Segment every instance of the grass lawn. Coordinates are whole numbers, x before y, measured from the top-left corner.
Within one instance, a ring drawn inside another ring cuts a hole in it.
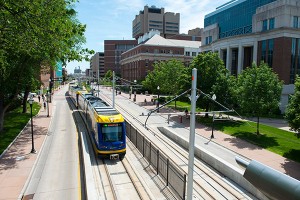
[[[230,135],[237,137],[268,150],[275,153],[300,163],[300,139],[298,139],[294,133],[269,126],[261,124],[259,125],[260,135],[256,135],[256,130],[257,124],[254,122],[232,121],[215,121],[214,125],[215,129],[216,129]],[[211,126],[212,122],[212,118],[197,117],[197,121],[207,126]]]
[[[27,102],[27,113],[22,113],[22,107],[20,107],[5,114],[4,123],[4,129],[0,134],[0,155],[5,150],[16,137],[25,126],[28,122],[30,119],[30,106]],[[40,105],[36,102],[34,102],[32,110],[34,116],[38,113],[40,109]]]
[[[190,110],[191,108],[189,107],[191,107],[190,103],[180,101],[176,101],[176,110],[184,111],[186,109]],[[166,106],[174,109],[175,109],[175,101],[173,101],[171,102]],[[198,112],[205,111],[203,109],[196,108],[196,112]]]

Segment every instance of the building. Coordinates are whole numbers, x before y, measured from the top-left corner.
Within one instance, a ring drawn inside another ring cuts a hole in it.
[[[74,72],[74,74],[81,74],[82,73],[82,69],[81,71],[80,66],[77,67],[79,68],[75,67]]]
[[[164,8],[158,8],[154,6],[148,7],[149,6],[144,6],[144,10],[143,10],[138,13],[140,14],[135,16],[135,18],[132,23],[132,37],[137,39],[141,36],[142,36],[152,30],[156,30],[160,31],[162,37],[167,37],[173,35],[179,34],[180,24],[180,15],[179,13],[167,12],[165,14]]]
[[[91,71],[89,72],[88,76],[92,77],[94,80],[98,80],[98,78],[103,77],[104,77],[105,73],[104,66],[104,53],[102,52],[97,52],[91,57],[90,62],[90,67]]]
[[[220,57],[224,62],[227,68],[232,75],[237,75],[245,68],[251,66],[253,61],[259,65],[262,61],[268,64],[284,83],[283,93],[282,93],[280,109],[283,113],[288,102],[288,96],[293,93],[295,76],[300,73],[300,1],[296,0],[233,0],[219,7],[213,12],[205,16],[204,23],[204,29],[202,35],[202,51],[211,51],[218,52]]]
[[[148,33],[149,38],[143,37],[144,41],[140,41],[139,45],[133,48],[122,54],[121,66],[121,74],[122,78],[132,81],[135,80],[143,80],[147,75],[148,71],[152,71],[155,62],[164,61],[174,59],[182,61],[187,67],[194,57],[198,55],[200,51],[201,42],[197,41],[189,41],[183,40],[167,39],[160,36],[158,31],[158,34]]]
[[[133,47],[137,45],[137,41],[135,40],[105,40],[104,43],[104,70],[99,73],[103,73],[102,72],[105,74],[108,70],[115,71],[115,74],[119,76],[120,76],[121,72],[121,67],[120,62],[121,58],[121,54],[126,51],[133,48]]]

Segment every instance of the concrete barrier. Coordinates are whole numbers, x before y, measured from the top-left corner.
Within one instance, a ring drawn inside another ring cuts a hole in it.
[[[195,157],[203,161],[219,172],[233,181],[249,192],[257,198],[264,200],[268,200],[270,198],[268,198],[248,181],[243,177],[244,170],[240,169],[219,157],[213,154],[202,147],[197,146],[195,143],[195,147],[194,151]],[[189,143],[187,139],[182,137],[174,131],[167,127],[158,127],[158,130],[183,148],[187,150],[189,149]],[[228,151],[229,150],[224,148],[224,150]]]

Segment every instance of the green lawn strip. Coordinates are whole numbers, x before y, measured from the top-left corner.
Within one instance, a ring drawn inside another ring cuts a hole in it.
[[[300,163],[300,156],[299,158],[300,150],[300,140],[296,137],[294,133],[269,126],[262,124],[259,125],[260,129],[260,135],[256,135],[256,128],[257,124],[255,122],[233,121],[215,121],[214,124],[215,129],[219,130],[229,135],[231,135],[244,140],[261,147],[277,154],[295,161]],[[212,126],[212,118],[197,117],[197,121],[207,126]]]
[[[189,107],[191,107],[190,103],[186,102],[178,101],[176,101],[176,110],[183,111],[186,109],[188,109],[190,111],[191,108]],[[171,102],[166,106],[174,109],[175,109],[175,101],[173,101]],[[196,112],[200,112],[204,110],[197,108],[196,107]]]
[[[31,105],[27,104],[27,113],[22,113],[22,107],[20,107],[11,111],[10,112],[5,114],[4,125],[4,129],[0,134],[0,155],[5,150],[16,137],[25,126],[28,122],[30,119],[30,106]],[[40,105],[36,102],[34,102],[32,110],[33,116],[34,116],[38,113],[40,109]]]

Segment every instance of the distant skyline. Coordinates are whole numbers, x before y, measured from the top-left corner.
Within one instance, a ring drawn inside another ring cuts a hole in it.
[[[229,0],[211,1],[207,0],[152,0],[148,1],[144,0],[131,0],[130,2],[123,0],[99,0],[95,1],[89,0],[80,0],[80,2],[76,4],[75,9],[77,12],[77,19],[82,23],[87,25],[86,32],[85,31],[86,42],[82,47],[91,49],[97,52],[104,52],[104,40],[128,40],[132,39],[132,22],[139,11],[143,10],[145,5],[151,6],[153,5],[159,8],[164,8],[166,12],[180,13],[180,33],[186,33],[190,30],[196,28],[204,28],[204,16],[209,13],[215,11],[216,7],[220,6],[229,1]],[[67,70],[69,74],[74,72],[75,67],[81,66],[79,68],[83,71],[90,67],[89,62],[84,61],[80,62],[71,62],[67,64]]]

